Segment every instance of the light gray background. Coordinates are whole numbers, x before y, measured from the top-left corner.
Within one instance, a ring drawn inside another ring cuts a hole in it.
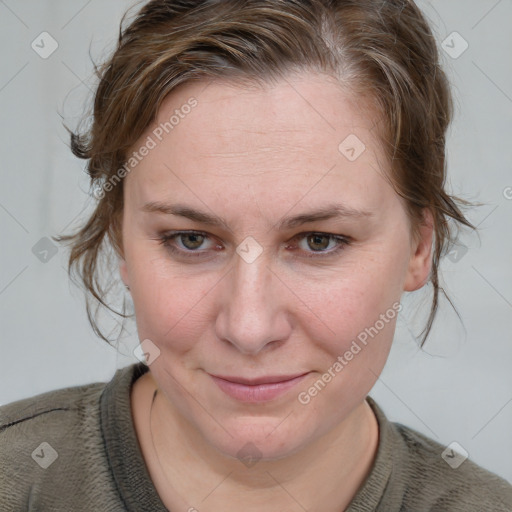
[[[442,265],[445,287],[462,315],[463,325],[444,300],[434,330],[423,351],[417,349],[412,332],[418,333],[425,315],[415,316],[416,307],[430,308],[428,290],[403,295],[404,313],[400,315],[394,345],[387,366],[371,393],[390,418],[420,431],[446,445],[455,440],[468,451],[472,460],[512,481],[512,335],[512,138],[512,30],[512,0],[435,0],[418,2],[433,24],[439,43],[456,30],[469,44],[468,49],[455,60],[442,50],[444,64],[453,84],[457,111],[448,142],[449,189],[460,196],[486,204],[469,212],[469,218],[479,226],[481,238],[465,235],[460,239],[468,249],[459,260],[444,258]],[[97,60],[115,43],[122,14],[132,1],[0,0],[0,33],[2,64],[0,68],[1,154],[0,224],[1,234],[0,297],[1,319],[1,371],[0,404],[62,387],[110,379],[116,369],[136,361],[131,350],[137,345],[134,323],[129,323],[118,351],[95,337],[87,322],[81,291],[68,281],[65,252],[62,248],[45,264],[31,252],[37,241],[77,225],[91,205],[83,162],[71,156],[60,113],[73,127],[90,92],[92,69],[89,53]],[[51,34],[60,46],[48,59],[42,59],[30,46],[43,30]]]

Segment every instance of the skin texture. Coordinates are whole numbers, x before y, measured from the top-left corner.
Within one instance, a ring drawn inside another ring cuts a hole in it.
[[[432,218],[426,211],[420,238],[414,241],[404,204],[385,178],[386,166],[376,135],[375,117],[364,110],[331,79],[322,75],[301,73],[262,88],[249,88],[223,82],[184,83],[165,99],[154,122],[133,148],[139,148],[157,126],[194,96],[199,104],[172,129],[125,178],[120,272],[132,295],[140,340],[148,340],[160,351],[148,374],[137,381],[132,392],[134,422],[148,468],[161,498],[170,510],[229,511],[344,510],[371,469],[378,443],[378,424],[365,398],[384,367],[393,339],[396,318],[389,320],[307,405],[298,400],[299,393],[308,390],[349,349],[353,341],[399,301],[403,292],[419,289],[428,279],[431,264]],[[299,374],[309,372],[304,381],[285,394],[267,403],[242,403],[224,394],[207,374],[247,377]],[[279,231],[275,226],[284,218],[335,204],[372,213],[369,217],[321,220]],[[170,214],[141,211],[149,201],[183,204],[224,218],[227,224],[215,227]],[[199,230],[206,238],[178,237],[168,242],[183,253],[202,252],[197,258],[172,254],[159,237],[174,230]],[[366,145],[366,150],[353,162],[338,147],[352,133]],[[262,253],[249,264],[235,250],[249,235],[261,246]],[[259,460],[249,468],[238,459],[248,445],[257,447]],[[344,236],[351,242],[335,254],[336,239],[308,237],[310,232]],[[151,400],[156,387],[160,390],[151,410]]]

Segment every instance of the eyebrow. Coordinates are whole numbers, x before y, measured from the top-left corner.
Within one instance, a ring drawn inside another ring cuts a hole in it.
[[[302,213],[294,216],[286,217],[279,221],[277,225],[277,230],[291,229],[303,224],[335,218],[366,218],[375,216],[374,212],[362,210],[358,210],[339,204],[331,204],[316,210]],[[200,211],[183,204],[170,204],[152,201],[147,203],[142,207],[142,211],[150,213],[159,213],[178,216],[187,218],[193,221],[211,226],[228,226],[226,220],[220,216]]]

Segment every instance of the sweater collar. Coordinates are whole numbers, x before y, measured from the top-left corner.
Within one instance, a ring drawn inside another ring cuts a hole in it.
[[[376,417],[379,427],[379,438],[377,450],[372,469],[345,511],[346,512],[374,512],[381,509],[379,507],[385,495],[390,491],[391,477],[393,469],[393,460],[395,449],[395,444],[397,433],[394,426],[386,417],[384,413],[381,409],[371,397],[367,395],[366,400],[370,406]],[[395,512],[394,510],[386,509],[387,512]]]
[[[138,442],[131,412],[131,389],[136,380],[149,370],[144,363],[138,363],[118,370],[111,381],[105,387],[100,400],[101,429],[108,461],[117,489],[127,512],[167,512],[155,488],[148,471]]]

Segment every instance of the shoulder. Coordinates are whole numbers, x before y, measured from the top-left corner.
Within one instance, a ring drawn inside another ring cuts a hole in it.
[[[21,433],[25,436],[41,436],[41,426],[54,424],[56,433],[63,434],[65,428],[79,421],[81,414],[86,410],[92,412],[106,383],[95,383],[82,386],[65,388],[40,394],[32,397],[16,401],[0,407],[0,442],[7,448],[6,441]]]
[[[118,369],[110,382],[65,388],[45,393],[0,407],[0,510],[41,510],[85,512],[92,510],[102,510],[112,512],[124,509],[123,500],[126,495],[131,496],[132,487],[122,493],[113,474],[113,468],[122,464],[127,454],[142,465],[137,446],[137,441],[131,426],[130,391],[132,382],[146,371],[147,367],[141,363]],[[108,450],[108,445],[119,447],[116,453],[117,458],[112,458],[113,449]]]
[[[416,506],[415,500],[419,499],[419,503],[425,503],[434,510],[476,512],[487,510],[508,512],[512,511],[512,485],[502,478],[471,461],[464,449],[458,445],[452,444],[445,446],[415,430],[398,423],[393,423],[392,427],[397,434],[396,442],[402,465],[401,476],[406,483],[406,493],[409,497],[412,506]]]
[[[39,394],[34,396],[9,403],[0,407],[0,428],[2,432],[8,429],[11,425],[32,419],[31,416],[48,413],[52,408],[65,408],[71,410],[76,403],[77,398],[81,398],[104,387],[105,383],[98,382],[81,386],[63,388]]]
[[[394,512],[427,510],[449,512],[481,512],[486,509],[495,512],[512,512],[512,485],[497,475],[472,462],[463,448],[453,443],[447,446],[411,428],[398,423],[389,421],[383,411],[371,397],[366,398],[376,417],[379,425],[379,443],[373,467],[364,484],[351,504],[350,512],[359,512],[371,506],[373,510],[380,512]]]
[[[99,408],[100,397],[106,383],[94,383],[88,385],[61,389],[14,402],[0,407],[0,497],[0,504],[13,510],[18,508],[21,503],[29,503],[36,489],[55,489],[55,482],[68,478],[70,490],[75,484],[69,477],[83,460],[86,453],[93,454],[101,453],[100,444],[101,437]]]

